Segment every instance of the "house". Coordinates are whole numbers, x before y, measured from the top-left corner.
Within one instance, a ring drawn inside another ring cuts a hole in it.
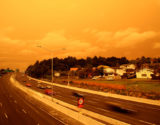
[[[125,70],[128,69],[134,69],[135,70],[136,69],[136,65],[134,64],[124,64],[120,66],[120,68]]]
[[[115,69],[114,69],[110,67],[107,67],[103,69],[104,73],[110,74],[114,74],[115,73]]]
[[[124,73],[126,73],[126,71],[122,69],[116,69],[115,72],[117,75],[122,76],[123,76]]]
[[[77,68],[70,68],[70,71],[73,71],[75,72],[79,69]]]
[[[143,68],[145,69],[142,69],[136,72],[136,77],[139,78],[152,78],[151,74],[152,75],[153,74],[153,70],[147,68]]]

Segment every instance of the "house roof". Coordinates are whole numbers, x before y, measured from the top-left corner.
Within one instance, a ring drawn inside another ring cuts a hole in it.
[[[70,68],[70,71],[77,71],[79,69],[75,67],[74,68]]]

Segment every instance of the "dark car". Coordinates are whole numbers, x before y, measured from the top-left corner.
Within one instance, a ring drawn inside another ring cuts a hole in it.
[[[37,88],[44,89],[46,88],[45,85],[39,84],[38,83]]]

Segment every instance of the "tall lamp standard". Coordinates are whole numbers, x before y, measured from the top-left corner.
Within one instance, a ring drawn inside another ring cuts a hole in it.
[[[69,67],[70,66],[66,65],[68,70],[68,85],[67,83],[68,87],[70,85],[69,78],[70,73],[69,75],[70,71]]]
[[[42,48],[50,52],[51,52],[51,75],[52,89],[52,93],[53,91],[53,50],[51,50],[45,47],[41,46],[37,46],[37,47]],[[65,50],[65,48],[62,48],[62,50]],[[52,94],[52,100],[53,98],[53,92]]]

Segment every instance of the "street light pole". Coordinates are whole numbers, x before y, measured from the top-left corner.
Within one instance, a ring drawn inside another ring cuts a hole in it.
[[[52,102],[53,100],[53,73],[54,75],[53,70],[53,51],[44,47],[40,46],[38,46],[36,47],[43,48],[48,51],[51,52],[51,75],[52,89]],[[67,50],[64,48],[62,48],[62,50]]]
[[[51,55],[51,76],[52,88],[52,102],[53,100],[53,52]]]
[[[70,85],[69,78],[69,72],[71,71],[68,71],[68,87]]]

